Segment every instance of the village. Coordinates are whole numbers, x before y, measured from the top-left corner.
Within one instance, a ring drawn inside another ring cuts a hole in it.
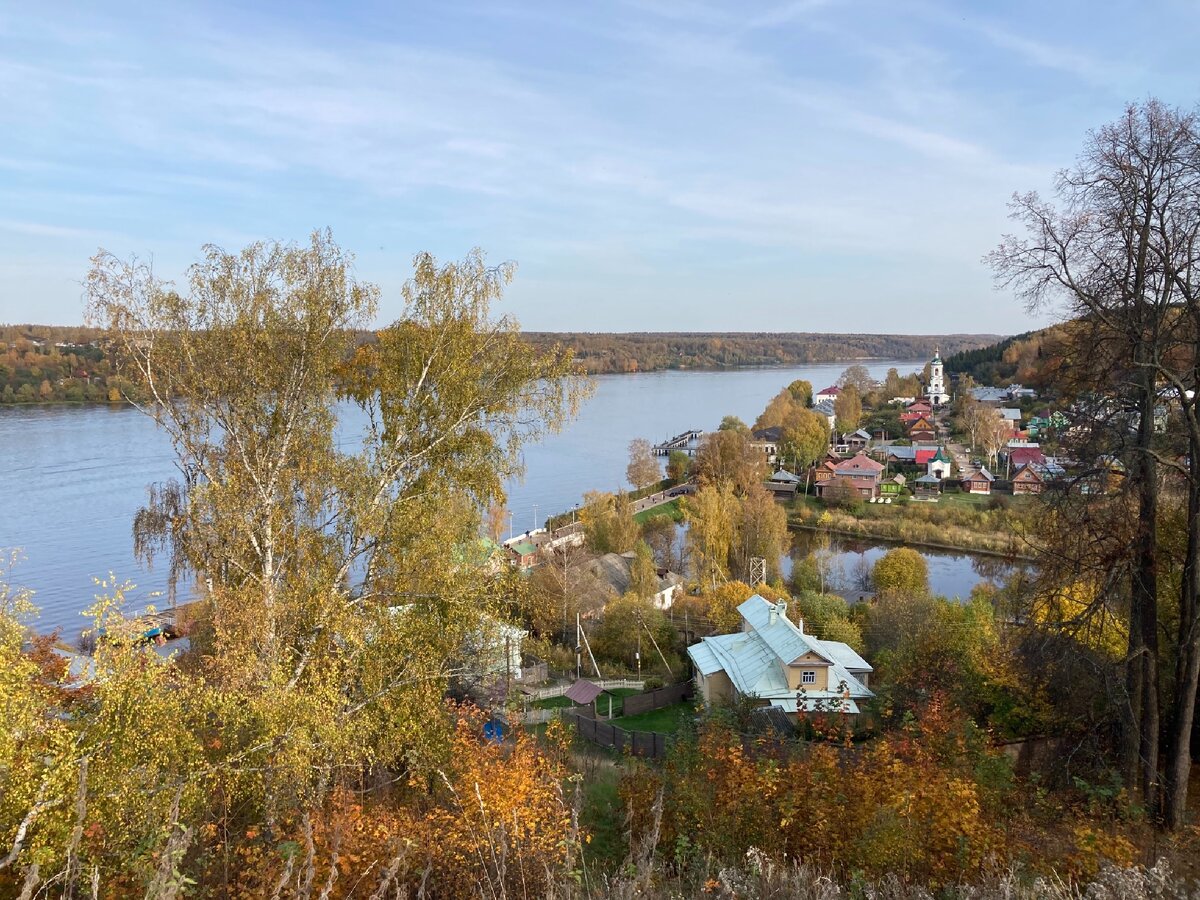
[[[637,486],[631,494],[597,495],[589,507],[489,546],[493,570],[509,569],[535,585],[552,580],[572,598],[560,597],[564,617],[550,641],[529,641],[530,630],[505,624],[478,659],[486,659],[497,717],[517,712],[528,726],[560,717],[574,724],[579,735],[600,745],[658,757],[665,753],[663,734],[652,729],[666,723],[668,734],[697,708],[718,709],[749,703],[781,734],[794,734],[814,716],[838,716],[850,730],[869,731],[858,704],[873,697],[864,646],[820,637],[795,603],[789,612],[788,589],[765,559],[754,559],[745,574],[746,592],[720,626],[696,595],[704,592],[686,556],[597,548],[583,519],[595,519],[604,503],[610,518],[631,517],[631,528],[656,518],[674,532],[705,476],[698,461],[717,444],[741,442],[761,480],[761,488],[789,515],[805,507],[860,510],[867,504],[893,507],[898,517],[907,504],[954,503],[980,509],[1033,496],[1062,485],[1072,461],[1055,451],[1070,429],[1066,413],[1039,405],[1036,391],[1019,385],[984,387],[949,377],[937,352],[919,375],[908,376],[923,389],[912,396],[880,396],[885,384],[852,384],[854,373],[805,397],[802,406],[820,421],[827,435],[819,454],[801,466],[789,423],[752,428],[726,420],[716,433],[693,428],[647,448],[654,457],[668,458],[668,479]],[[632,630],[623,636],[604,624],[612,609],[633,593],[645,600],[647,612],[621,619]],[[845,398],[855,393],[851,408],[861,410],[845,430]],[[559,665],[548,667],[530,648],[558,656]],[[1103,479],[1081,477],[1082,491],[1099,489]],[[599,635],[605,647],[595,652],[588,634]],[[878,399],[872,407],[861,407],[861,394]]]

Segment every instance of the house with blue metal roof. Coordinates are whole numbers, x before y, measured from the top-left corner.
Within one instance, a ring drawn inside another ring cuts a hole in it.
[[[849,646],[841,642],[822,640],[804,631],[802,622],[794,623],[786,616],[787,602],[772,603],[756,593],[737,608],[742,620],[741,632],[707,637],[687,649],[694,666],[697,690],[707,705],[730,703],[742,696],[792,715],[822,711],[858,714],[859,702],[874,696],[867,686],[872,667]]]

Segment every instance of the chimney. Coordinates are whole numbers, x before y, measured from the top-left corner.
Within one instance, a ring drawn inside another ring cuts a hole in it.
[[[777,620],[777,608],[775,604],[769,604],[769,626],[775,625]]]
[[[798,630],[802,635],[804,632],[804,623],[803,618],[798,617],[796,625]]]

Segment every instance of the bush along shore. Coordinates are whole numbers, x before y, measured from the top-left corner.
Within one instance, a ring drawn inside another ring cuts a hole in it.
[[[1025,506],[1021,504],[916,503],[909,502],[887,505],[859,503],[843,508],[824,505],[805,496],[797,499],[789,512],[789,527],[947,549],[993,554],[1009,557],[1030,557],[1033,551],[1025,536]]]

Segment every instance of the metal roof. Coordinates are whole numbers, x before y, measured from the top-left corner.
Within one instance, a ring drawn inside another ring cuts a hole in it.
[[[754,595],[737,608],[748,627],[748,631],[703,638],[688,648],[688,654],[702,675],[707,676],[724,669],[739,694],[772,700],[790,701],[794,713],[797,693],[788,687],[785,666],[811,652],[829,664],[828,675],[829,690],[805,690],[805,695],[813,701],[836,699],[843,696],[836,686],[843,683],[852,698],[866,698],[874,696],[850,671],[871,671],[871,667],[848,646],[839,642],[826,642],[806,633],[786,617],[786,604],[774,604],[759,595]]]
[[[601,687],[585,679],[580,679],[571,685],[563,695],[579,705],[591,704],[603,691]]]

